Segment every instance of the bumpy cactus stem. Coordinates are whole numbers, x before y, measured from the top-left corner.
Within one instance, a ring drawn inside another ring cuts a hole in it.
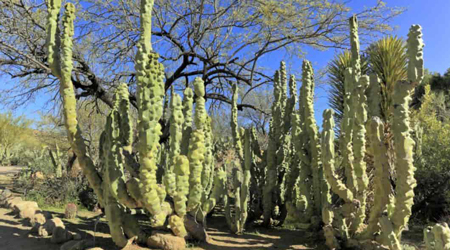
[[[193,92],[191,88],[187,87],[184,92],[183,103],[182,101],[183,109],[183,118],[184,116],[183,132],[181,146],[181,154],[185,155],[187,156],[189,145],[189,141],[190,135],[192,131],[192,126],[193,118],[192,120],[193,104],[193,96],[194,96]]]
[[[321,209],[321,200],[322,200],[320,188],[323,176],[320,175],[321,162],[320,155],[320,146],[318,134],[318,130],[314,114],[313,102],[314,98],[314,75],[312,67],[310,62],[304,59],[302,67],[302,82],[301,93],[304,95],[302,99],[303,103],[304,111],[304,127],[309,143],[308,148],[308,152],[310,156],[310,160],[312,175],[313,188],[314,206],[315,214],[320,217]]]
[[[368,121],[367,128],[368,136],[370,144],[370,151],[375,160],[374,163],[375,170],[374,177],[374,186],[375,190],[374,195],[374,204],[371,210],[368,221],[368,225],[364,233],[364,238],[368,238],[373,237],[374,233],[379,230],[378,221],[382,214],[387,208],[389,201],[389,196],[391,192],[391,185],[389,179],[389,164],[387,154],[387,149],[384,143],[384,124],[377,116]]]
[[[366,104],[367,100],[365,93],[367,87],[369,83],[369,76],[363,76],[358,80],[358,84],[354,90],[353,95],[354,100],[353,104],[353,108],[355,116],[353,127],[353,144],[354,162],[354,166],[357,188],[356,198],[360,201],[360,207],[357,212],[356,217],[352,224],[352,230],[354,231],[358,230],[364,221],[365,217],[366,195],[367,195],[368,179],[366,171],[366,164],[364,160],[365,155],[366,141],[365,137],[366,135],[365,125],[367,118]]]
[[[63,32],[60,44],[59,41],[58,26],[57,22],[61,4],[59,0],[47,2],[48,9],[47,42],[47,46],[49,53],[49,58],[53,58],[51,64],[52,74],[60,79],[60,94],[63,100],[63,109],[65,125],[68,132],[68,138],[70,143],[78,158],[80,165],[90,184],[98,197],[100,204],[103,204],[102,180],[95,168],[93,161],[87,155],[87,150],[80,130],[77,125],[76,100],[71,77],[73,67],[72,58],[72,38],[74,34],[74,27],[73,23],[75,18],[75,9],[74,5],[70,3],[66,4],[63,20]],[[62,61],[59,63],[58,58]]]
[[[432,227],[431,226],[424,229],[424,240],[426,245],[426,249],[429,250],[450,250],[450,229],[447,223],[439,223],[441,224],[437,224]]]

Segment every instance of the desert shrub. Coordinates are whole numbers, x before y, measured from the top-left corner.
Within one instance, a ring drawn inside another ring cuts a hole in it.
[[[44,208],[47,207],[51,207],[64,208],[68,203],[72,203],[80,205],[89,209],[93,209],[96,203],[96,198],[92,191],[89,187],[85,179],[80,177],[76,178],[67,177],[67,176],[60,178],[45,178],[42,180],[29,179],[29,174],[25,174],[18,179],[15,183],[16,188],[20,189],[23,193],[25,199],[28,200],[36,201],[40,207]]]

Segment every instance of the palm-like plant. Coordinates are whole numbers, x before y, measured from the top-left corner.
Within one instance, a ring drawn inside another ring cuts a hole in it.
[[[395,85],[398,81],[407,79],[407,65],[406,44],[403,39],[395,36],[388,36],[376,42],[370,46],[367,51],[368,54],[370,71],[378,76],[381,81],[381,112],[382,118],[386,121],[389,119],[390,115],[389,107],[391,107],[391,95]]]
[[[394,84],[398,81],[406,79],[407,71],[406,67],[407,63],[406,48],[404,40],[395,36],[388,36],[370,45],[365,54],[361,56],[361,74],[375,73],[380,78],[381,82],[381,113],[382,119],[386,121],[389,117],[389,109],[391,101],[391,95],[393,90]],[[346,68],[351,67],[351,55],[350,51],[344,51],[336,56],[328,65],[328,70],[330,89],[329,103],[335,112],[335,117],[337,124],[340,120],[344,109],[343,100],[345,94],[344,87],[344,73]]]
[[[344,95],[345,97],[344,82],[345,78],[344,75],[346,68],[351,67],[351,52],[347,50],[336,55],[333,60],[329,63],[328,67],[328,71],[330,87],[330,93],[329,100],[331,108],[335,111],[335,120],[338,125],[343,115],[344,105]],[[367,56],[363,55],[361,57],[361,74],[367,74],[369,70],[368,60]],[[341,126],[336,126],[337,129]]]

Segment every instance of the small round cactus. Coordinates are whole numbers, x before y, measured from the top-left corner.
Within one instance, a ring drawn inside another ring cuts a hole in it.
[[[66,205],[65,212],[65,216],[63,216],[67,219],[72,219],[76,218],[77,214],[77,205],[73,203],[69,203]]]

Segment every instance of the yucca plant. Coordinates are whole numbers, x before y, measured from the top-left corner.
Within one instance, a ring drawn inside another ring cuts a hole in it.
[[[391,102],[391,95],[394,88],[394,84],[402,80],[405,80],[407,76],[407,65],[406,44],[403,39],[395,36],[388,36],[374,43],[367,49],[370,71],[376,74],[380,80],[381,98],[381,118],[385,121],[389,120],[390,113],[389,109]]]

